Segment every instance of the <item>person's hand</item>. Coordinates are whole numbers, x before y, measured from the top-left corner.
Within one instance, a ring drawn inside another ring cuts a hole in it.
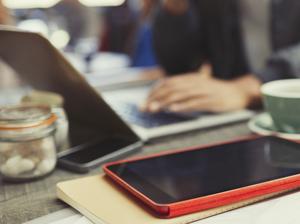
[[[189,6],[189,0],[163,0],[163,5],[166,10],[175,15],[180,15],[184,13],[188,10]]]
[[[186,75],[182,75],[164,80],[156,87],[153,90],[150,94],[145,104],[141,106],[142,111],[155,113],[164,110],[175,112],[193,112],[198,111],[221,112],[231,111],[239,109],[245,108],[256,100],[260,98],[260,83],[254,76],[250,75],[245,76],[237,80],[227,81],[214,78],[207,72],[203,72],[203,68],[201,73],[193,73]]]

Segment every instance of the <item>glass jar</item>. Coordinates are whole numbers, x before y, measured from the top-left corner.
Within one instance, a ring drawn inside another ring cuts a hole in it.
[[[56,165],[57,160],[56,153],[56,146],[54,137],[56,128],[56,123],[57,118],[55,114],[51,112],[51,108],[46,106],[28,105],[20,105],[0,108],[0,172],[3,179],[13,181],[20,181],[38,178],[46,175],[53,171]]]
[[[51,111],[57,116],[56,127],[56,131],[55,136],[56,144],[58,151],[62,151],[65,149],[69,148],[69,140],[68,136],[69,132],[69,125],[67,116],[65,111],[63,108],[64,100],[62,96],[58,94],[53,92],[41,91],[33,90],[22,98],[21,103],[30,104],[45,105],[51,107]]]

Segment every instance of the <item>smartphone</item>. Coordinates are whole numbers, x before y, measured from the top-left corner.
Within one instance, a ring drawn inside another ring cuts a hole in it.
[[[244,139],[226,142],[208,146],[204,146],[136,159],[116,162],[104,165],[103,169],[108,176],[117,184],[124,188],[154,210],[159,216],[168,217],[168,218],[218,207],[269,194],[282,192],[300,187],[300,144],[298,143],[274,137],[253,137]]]
[[[58,165],[67,169],[78,172],[83,173],[87,172],[105,162],[115,160],[133,153],[141,148],[143,144],[142,142],[131,141],[120,137],[110,137],[80,145],[59,154]]]

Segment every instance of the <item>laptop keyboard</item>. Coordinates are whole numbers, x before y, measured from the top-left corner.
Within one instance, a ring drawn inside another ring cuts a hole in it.
[[[145,128],[152,128],[161,126],[166,125],[182,122],[194,119],[196,118],[192,116],[187,116],[179,114],[168,112],[161,112],[153,114],[151,113],[147,113],[141,112],[137,106],[137,105],[126,102],[122,103],[119,101],[115,103],[109,102],[112,107],[116,112],[120,116],[128,122],[131,123],[141,126]]]

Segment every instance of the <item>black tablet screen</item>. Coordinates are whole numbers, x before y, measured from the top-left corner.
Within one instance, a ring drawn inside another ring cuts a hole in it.
[[[154,201],[158,203],[166,204],[222,192],[246,186],[300,173],[300,144],[295,143],[271,137],[266,137],[253,140],[248,140],[199,150],[195,150],[152,158],[110,166],[109,169],[136,189]]]

